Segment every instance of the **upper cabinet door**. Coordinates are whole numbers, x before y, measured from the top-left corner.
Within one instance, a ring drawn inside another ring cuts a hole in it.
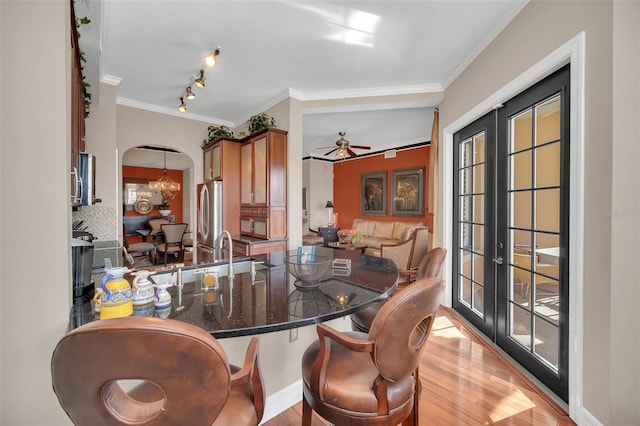
[[[211,175],[212,179],[222,179],[221,155],[222,147],[222,143],[214,146],[211,150]]]
[[[253,199],[253,205],[267,205],[267,137],[265,136],[257,140],[252,144],[254,145],[253,152],[253,176],[254,180],[253,185],[253,190],[254,194]]]
[[[247,143],[241,146],[241,205],[251,205],[253,197],[252,182],[253,169],[252,164],[252,154],[253,146],[251,143]]]
[[[212,177],[213,174],[211,166],[212,150],[207,148],[204,152],[203,157],[203,177],[204,181],[206,181],[211,180],[213,176]]]

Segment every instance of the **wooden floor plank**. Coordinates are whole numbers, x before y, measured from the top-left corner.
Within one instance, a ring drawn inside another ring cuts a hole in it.
[[[467,425],[471,426],[490,425],[501,425],[528,426],[532,425],[571,426],[575,424],[563,410],[516,369],[500,356],[498,352],[477,336],[476,332],[460,321],[455,313],[446,308],[441,308],[421,358],[419,371],[423,387],[420,403],[419,423],[423,425],[436,426]],[[300,425],[302,417],[302,403],[297,404],[263,424],[267,426],[283,426]],[[312,426],[324,426],[330,424],[314,413]]]

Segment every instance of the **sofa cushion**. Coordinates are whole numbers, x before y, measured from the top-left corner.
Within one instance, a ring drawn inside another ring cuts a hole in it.
[[[381,244],[398,244],[399,242],[398,240],[382,238],[380,237],[372,237],[364,236],[360,244],[365,245],[368,247],[376,248],[380,248]]]
[[[360,235],[365,236],[373,236],[375,221],[370,220],[358,219],[353,219],[353,227]]]
[[[385,238],[388,239],[392,239],[394,226],[394,222],[384,222],[376,221],[374,230],[373,235],[375,237]]]
[[[406,228],[412,225],[411,223],[396,221],[394,227],[393,231],[392,238],[398,240],[402,240],[402,237]]]

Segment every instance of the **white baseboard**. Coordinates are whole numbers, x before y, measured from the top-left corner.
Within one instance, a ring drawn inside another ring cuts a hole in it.
[[[261,423],[262,424],[281,413],[302,400],[302,381],[301,379],[271,395],[266,398],[265,411]]]
[[[583,407],[581,411],[581,419],[579,419],[577,423],[581,426],[603,426],[603,424],[587,410]]]

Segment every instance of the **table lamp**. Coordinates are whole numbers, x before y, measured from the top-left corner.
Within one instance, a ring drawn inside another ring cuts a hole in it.
[[[325,208],[330,209],[328,210],[329,214],[329,219],[328,224],[329,226],[334,225],[335,225],[334,221],[333,210],[334,206],[331,200],[330,200],[326,202]]]

